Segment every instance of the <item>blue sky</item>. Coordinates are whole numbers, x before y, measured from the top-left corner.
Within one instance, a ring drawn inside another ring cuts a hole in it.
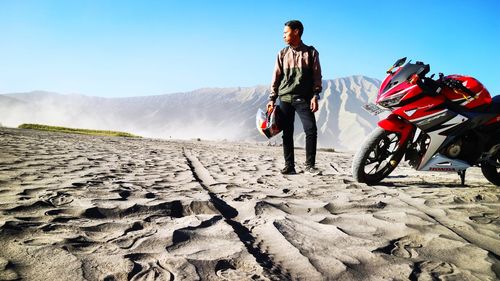
[[[90,1],[0,0],[0,93],[7,93],[44,90],[67,94],[77,94],[108,97],[143,96],[189,91],[205,87],[247,87],[269,84],[277,52],[285,46],[282,39],[283,24],[290,19],[300,19],[305,25],[303,40],[306,44],[314,45],[320,54],[324,80],[360,74],[383,80],[387,68],[398,58],[404,56],[429,63],[433,72],[468,74],[477,78],[490,90],[491,95],[500,94],[500,0],[488,0],[398,1],[394,0],[364,1],[360,0],[340,1],[299,1],[175,0],[154,1],[98,0]]]

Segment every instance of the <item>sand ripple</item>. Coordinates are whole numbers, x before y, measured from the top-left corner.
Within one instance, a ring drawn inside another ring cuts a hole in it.
[[[379,185],[369,186],[353,182],[350,173],[351,153],[318,152],[318,167],[324,171],[320,176],[305,175],[283,176],[278,172],[282,166],[281,149],[257,144],[198,141],[170,141],[82,136],[0,128],[0,280],[498,280],[500,273],[500,190],[487,182],[476,168],[468,172],[465,188],[459,186],[459,177],[453,174],[419,173],[404,167],[398,167],[392,176]],[[297,162],[304,160],[304,150],[297,150]]]

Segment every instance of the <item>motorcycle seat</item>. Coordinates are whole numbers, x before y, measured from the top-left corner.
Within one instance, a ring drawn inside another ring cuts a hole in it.
[[[492,101],[490,105],[487,109],[487,112],[490,113],[495,113],[500,114],[500,95],[497,95],[492,98]]]

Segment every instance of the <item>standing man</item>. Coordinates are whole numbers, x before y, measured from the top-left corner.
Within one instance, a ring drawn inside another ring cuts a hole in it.
[[[285,23],[284,32],[284,42],[289,45],[281,50],[278,54],[274,70],[272,84],[272,89],[269,98],[268,107],[274,105],[279,96],[280,102],[280,125],[283,130],[283,149],[285,162],[285,166],[281,173],[284,174],[296,174],[294,156],[294,142],[293,137],[294,129],[295,111],[299,115],[306,137],[306,142],[305,146],[306,152],[305,172],[315,174],[320,173],[315,167],[315,161],[317,141],[317,130],[315,117],[314,113],[318,110],[319,95],[322,91],[322,77],[318,51],[314,47],[305,45],[301,39],[303,32],[303,26],[301,22],[297,20],[292,20]]]

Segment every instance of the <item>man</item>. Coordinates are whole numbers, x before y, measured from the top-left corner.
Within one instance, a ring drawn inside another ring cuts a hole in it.
[[[305,172],[315,174],[320,173],[315,167],[315,161],[317,141],[317,130],[315,117],[314,113],[318,110],[319,95],[322,91],[322,80],[321,69],[319,61],[319,53],[311,46],[307,46],[302,42],[301,37],[304,29],[302,23],[297,20],[292,20],[285,23],[284,32],[284,40],[289,46],[281,50],[278,54],[274,70],[273,76],[271,93],[269,97],[268,107],[274,105],[279,96],[280,102],[279,110],[280,124],[283,130],[283,149],[285,161],[285,166],[281,173],[284,174],[296,174],[294,156],[294,142],[293,137],[294,129],[295,111],[299,115],[306,135],[306,153]]]

